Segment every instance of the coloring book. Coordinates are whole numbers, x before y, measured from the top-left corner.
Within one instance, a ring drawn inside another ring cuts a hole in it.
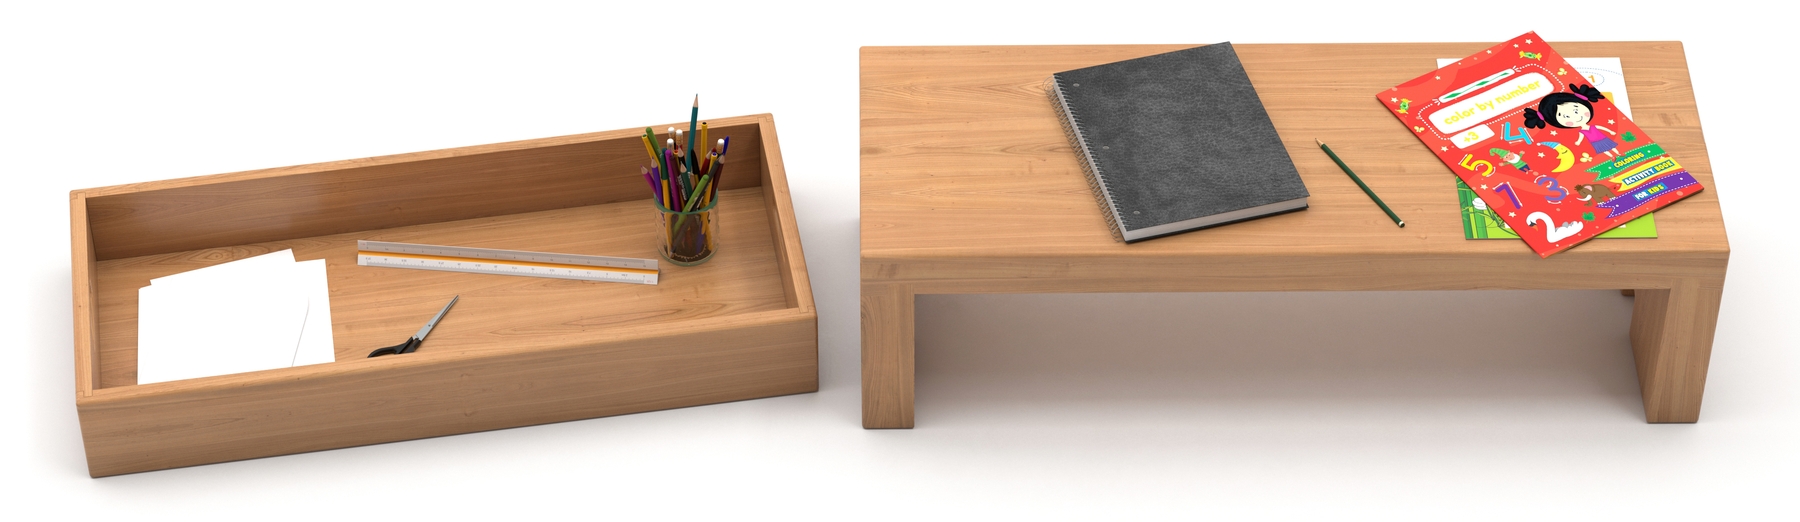
[[[1470,188],[1459,178],[1454,178],[1466,239],[1516,240],[1520,237]],[[1602,92],[1605,98],[1614,102],[1615,106],[1629,118],[1631,114],[1628,92],[1620,59],[1616,57],[1565,57],[1566,61],[1575,67],[1590,84]],[[1648,213],[1638,218],[1596,235],[1596,239],[1623,238],[1654,238],[1658,236],[1653,213]],[[1444,67],[1458,62],[1458,58],[1438,58],[1436,67]]]
[[[1378,98],[1500,218],[1543,258],[1552,255],[1703,189],[1695,179],[1572,66],[1534,33],[1527,33],[1380,93]]]

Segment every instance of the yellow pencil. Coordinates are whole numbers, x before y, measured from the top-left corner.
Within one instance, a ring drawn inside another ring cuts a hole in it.
[[[654,147],[648,135],[640,136],[640,137],[645,147],[647,152],[652,160],[653,164],[659,164],[661,160]]]
[[[658,176],[662,187],[662,204],[663,208],[667,209],[673,205],[671,203],[672,199],[670,180],[665,176]]]

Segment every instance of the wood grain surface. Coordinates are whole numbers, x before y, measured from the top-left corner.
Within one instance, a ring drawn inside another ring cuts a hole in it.
[[[720,243],[715,259],[691,268],[662,263],[659,285],[644,285],[357,266],[356,240],[368,240],[657,259],[657,213],[649,199],[555,210],[102,261],[98,263],[99,387],[136,386],[137,290],[159,277],[289,248],[298,260],[326,259],[337,361],[365,358],[371,350],[399,343],[415,332],[455,294],[463,297],[416,353],[541,349],[569,343],[587,343],[620,326],[714,320],[722,316],[788,309],[761,190],[753,188],[724,191],[718,204]]]
[[[1372,258],[1401,258],[1420,255],[1471,255],[1539,262],[1521,242],[1463,240],[1454,179],[1448,169],[1374,99],[1377,93],[1433,69],[1436,57],[1461,57],[1484,44],[1235,45],[1312,197],[1306,211],[1129,245],[1112,240],[1045,94],[1043,82],[1051,73],[1178,49],[1188,46],[869,47],[862,54],[862,257],[867,261],[977,258],[987,260],[1100,256],[1112,259],[1350,254]],[[1710,166],[1678,42],[1558,44],[1566,56],[1622,56],[1640,124],[1709,189],[1657,214],[1661,236],[1655,241],[1593,241],[1551,259],[1650,253],[1723,255],[1727,248]],[[1313,142],[1316,137],[1331,145],[1408,224],[1398,229]]]
[[[645,198],[646,184],[637,176],[639,166],[647,163],[640,128],[206,176],[122,185],[84,191],[89,200],[89,223],[100,260],[193,250],[592,205]],[[763,150],[758,115],[712,120],[711,136],[732,136],[731,170],[723,179],[723,189],[759,186]],[[652,126],[660,132],[671,124]]]
[[[1673,290],[1668,306],[1640,307],[1641,360],[1686,361],[1680,368],[1657,361],[1645,382],[1646,412],[1651,421],[1693,422],[1705,366],[1692,364],[1709,353],[1719,294],[1680,288],[1715,288],[1723,279],[1730,249],[1683,54],[1679,42],[1586,42],[1555,45],[1564,56],[1619,56],[1631,89],[1635,120],[1708,189],[1657,212],[1657,240],[1595,240],[1542,260],[1522,242],[1464,240],[1454,174],[1375,99],[1376,94],[1435,68],[1435,59],[1467,56],[1488,43],[1234,45],[1311,196],[1304,211],[1126,245],[1112,238],[1047,97],[1043,81],[1053,73],[1190,47],[1186,45],[864,47],[861,53],[861,273],[864,302],[865,427],[911,427],[911,308],[891,301],[919,294],[944,293],[1483,289],[1622,289]],[[1312,140],[1326,141],[1408,225],[1397,228]],[[1691,309],[1704,316],[1681,328],[1664,325],[1679,313]]]
[[[99,476],[805,392],[818,388],[816,312],[772,117],[766,114],[714,120],[713,135],[732,135],[732,162],[719,198],[720,244],[714,259],[693,268],[664,263],[656,286],[356,266],[355,242],[360,239],[646,258],[657,257],[656,214],[637,168],[645,154],[635,129],[72,191],[70,196],[77,406],[91,475]],[[326,260],[337,362],[143,385],[136,385],[137,292],[154,278],[288,248],[301,260]],[[452,294],[463,297],[416,353],[371,359],[366,354],[412,335]]]
[[[80,417],[90,474],[96,477],[236,460],[816,391],[817,387],[816,322],[811,314],[788,310],[654,328],[595,341],[527,352],[413,353],[421,357],[381,357],[278,370],[280,377],[248,374],[101,390],[80,406]]]

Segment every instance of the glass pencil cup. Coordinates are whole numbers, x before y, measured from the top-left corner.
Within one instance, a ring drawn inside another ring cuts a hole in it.
[[[719,227],[716,212],[717,198],[714,198],[702,207],[687,211],[676,211],[665,208],[659,200],[654,203],[659,212],[660,256],[666,260],[680,266],[695,266],[707,261],[715,254]]]

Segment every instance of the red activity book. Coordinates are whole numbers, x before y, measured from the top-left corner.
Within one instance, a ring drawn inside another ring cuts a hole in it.
[[[1692,176],[1535,33],[1527,33],[1378,94],[1378,98],[1541,257],[1547,257],[1704,189]]]

